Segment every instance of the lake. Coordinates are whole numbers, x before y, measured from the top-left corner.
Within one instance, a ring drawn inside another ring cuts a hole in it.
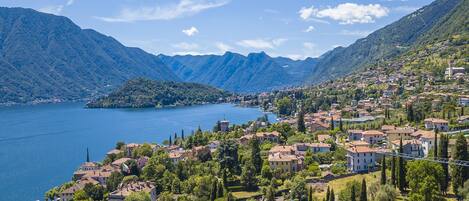
[[[254,108],[237,107],[230,104],[221,104],[159,109],[83,109],[84,103],[65,103],[61,104],[50,104],[27,106],[0,107],[0,159],[2,163],[0,167],[0,200],[10,201],[14,200],[23,201],[43,200],[45,191],[57,185],[70,180],[75,169],[86,160],[86,148],[89,148],[91,161],[102,161],[106,152],[113,148],[117,141],[144,143],[145,142],[153,142],[160,143],[176,132],[180,133],[184,128],[186,136],[199,126],[204,130],[211,129],[217,120],[225,118],[235,124],[245,123],[250,120],[254,120],[264,114],[260,109]],[[269,118],[272,122],[276,117],[270,113]]]

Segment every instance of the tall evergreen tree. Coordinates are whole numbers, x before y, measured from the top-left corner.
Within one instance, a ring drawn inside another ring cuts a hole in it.
[[[405,176],[406,176],[405,162],[403,157],[399,156],[398,159],[398,168],[399,172],[398,177],[398,187],[401,192],[405,191],[406,185],[406,180]],[[402,138],[400,139],[399,152],[401,154],[403,153]]]
[[[367,189],[365,177],[364,179],[363,177],[362,184],[360,197],[360,201],[367,201]]]
[[[328,185],[326,193],[326,200],[330,201],[328,200],[330,200],[330,189]]]
[[[467,167],[459,165],[452,165],[452,181],[453,190],[456,195],[458,195],[458,192],[459,188],[463,186],[465,181],[469,178],[469,167]],[[457,135],[457,138],[454,151],[453,159],[456,160],[462,160],[467,161],[469,160],[469,156],[467,148],[467,143],[466,139],[462,133],[461,133]]]
[[[170,135],[169,140],[169,146],[173,145],[172,144],[172,137]]]
[[[185,138],[184,134],[184,130],[182,128],[181,133],[181,137],[183,141]]]
[[[211,201],[214,201],[217,197],[217,192],[218,194],[217,187],[218,183],[215,179],[212,183],[210,198]]]
[[[353,186],[352,184],[351,190],[350,201],[356,201],[355,188],[354,184]]]
[[[381,165],[381,185],[386,185],[386,164],[385,157],[383,154]]]
[[[336,129],[334,127],[334,120],[332,116],[331,118],[330,125],[330,129],[332,130]]]
[[[218,182],[217,187],[217,198],[220,198],[224,196],[224,187],[222,183],[223,182]]]
[[[448,146],[449,140],[447,135],[440,135],[440,141],[438,157],[446,159],[449,158],[448,150]],[[447,192],[447,188],[449,187],[449,183],[450,179],[448,164],[446,163],[441,163],[444,173],[444,179],[440,185],[441,191],[445,193]]]
[[[335,201],[335,196],[333,188],[332,190],[331,188],[329,201]]]
[[[342,131],[344,131],[342,118],[340,118],[339,123],[339,127],[340,131],[344,132]]]
[[[313,201],[313,189],[311,185],[308,192],[308,201]]]
[[[437,137],[438,133],[438,129],[436,128],[435,128],[434,135],[434,157],[435,159],[438,158],[438,141]]]
[[[304,132],[302,133],[306,132],[306,128],[304,120],[304,113],[302,108],[298,114],[297,127],[297,128],[299,132]]]
[[[90,162],[90,159],[88,147],[86,150],[86,162]]]
[[[256,174],[259,174],[261,172],[262,166],[263,161],[262,160],[261,155],[260,142],[258,138],[256,137],[254,137],[251,141],[251,160],[256,172]]]
[[[391,165],[391,183],[395,188],[396,184],[396,160],[395,156],[392,156]]]

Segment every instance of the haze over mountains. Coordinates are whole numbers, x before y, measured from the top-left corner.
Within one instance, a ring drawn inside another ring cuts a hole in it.
[[[246,56],[226,51],[225,55],[181,56],[152,55],[138,48],[126,47],[113,38],[88,29],[82,29],[67,18],[38,12],[31,9],[15,8],[0,8],[0,103],[16,102],[21,103],[50,99],[73,100],[92,97],[97,94],[105,93],[132,78],[145,77],[150,79],[195,82],[210,85],[233,92],[253,92],[268,91],[285,87],[316,83],[339,77],[378,61],[395,57],[417,45],[424,44],[429,40],[455,32],[467,29],[467,0],[438,0],[420,9],[354,43],[348,47],[338,47],[317,58],[308,58],[304,60],[294,60],[282,57],[273,58],[264,53],[251,53]]]

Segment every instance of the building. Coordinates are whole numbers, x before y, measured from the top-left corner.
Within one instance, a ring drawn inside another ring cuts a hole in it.
[[[128,144],[126,144],[125,147],[125,153],[126,157],[132,157],[132,154],[134,150],[141,146],[140,144],[132,143]]]
[[[142,191],[150,194],[151,201],[156,201],[157,198],[155,185],[153,183],[149,182],[132,182],[125,185],[119,187],[116,191],[109,193],[108,200],[111,201],[124,201],[126,197],[135,192],[142,192]]]
[[[274,132],[259,132],[255,134],[244,135],[239,139],[242,144],[247,144],[255,135],[262,144],[264,141],[269,141],[274,143],[278,143],[279,141],[280,133],[276,131],[272,131]]]
[[[416,157],[420,157],[424,156],[422,145],[422,143],[418,140],[414,139],[410,139],[408,140],[404,140],[402,141],[403,149],[403,153],[408,155]],[[393,150],[396,152],[398,152],[400,145],[400,140],[395,140],[390,142]]]
[[[448,67],[445,71],[445,75],[448,79],[452,79],[454,77],[459,77],[456,75],[461,74],[459,75],[464,75],[465,71],[465,68],[463,67]]]
[[[449,129],[449,125],[448,127],[449,122],[443,119],[433,118],[428,118],[424,120],[425,128],[431,130],[438,129],[436,130],[443,131],[448,131]]]
[[[458,117],[457,121],[458,121],[459,124],[465,124],[469,123],[469,115],[465,116],[462,116]]]
[[[223,132],[228,132],[229,130],[229,121],[225,120],[221,121],[220,122],[220,131]]]
[[[435,143],[438,143],[436,142],[435,141],[435,133],[432,131],[428,132],[425,132],[420,135],[419,140],[421,142],[424,156],[427,156],[429,152],[434,146]]]
[[[363,141],[365,141],[369,143],[370,144],[374,144],[380,142],[384,139],[384,133],[380,131],[376,130],[366,130],[368,131],[364,131],[362,134]]]
[[[64,201],[71,201],[73,200],[73,196],[76,191],[83,189],[86,184],[89,183],[93,184],[94,185],[99,184],[99,182],[91,179],[84,179],[76,181],[71,187],[70,187],[66,189],[59,193],[59,199],[55,199],[57,200]]]
[[[348,140],[351,141],[355,141],[360,140],[362,139],[362,135],[363,131],[361,130],[349,130],[347,131],[348,135]]]
[[[169,153],[169,159],[171,160],[173,164],[175,164],[181,161],[185,160],[185,156],[183,151],[173,151]]]
[[[296,154],[303,155],[307,150],[311,150],[314,153],[321,153],[330,152],[331,145],[326,143],[296,143],[293,145],[293,149],[294,149]]]
[[[414,129],[412,128],[397,128],[397,129],[385,131],[387,140],[390,141],[399,140],[402,138],[403,140],[407,140],[412,139],[412,138],[411,134],[414,133]]]
[[[329,139],[333,139],[332,138],[330,135],[326,134],[322,135],[317,135],[318,140],[317,138],[317,140],[320,142],[324,142],[323,143],[329,140]]]
[[[123,164],[128,161],[133,159],[129,158],[121,158],[119,159],[118,159],[114,161],[111,163],[114,167],[119,168],[121,168],[122,164]]]
[[[269,150],[269,154],[273,154],[278,153],[285,155],[291,155],[295,154],[295,150],[293,146],[279,145],[277,145],[273,147]]]
[[[301,162],[299,158],[295,155],[291,154],[273,153],[268,155],[268,159],[269,165],[272,170],[278,169],[282,171],[284,173],[288,172],[291,173],[299,171],[301,167]]]
[[[374,149],[364,146],[354,146],[356,147],[351,147],[347,149],[347,166],[349,171],[352,172],[356,173],[361,172],[366,172],[374,169],[374,168],[376,164],[376,152]]]
[[[469,106],[469,97],[459,97],[458,104],[461,106]]]

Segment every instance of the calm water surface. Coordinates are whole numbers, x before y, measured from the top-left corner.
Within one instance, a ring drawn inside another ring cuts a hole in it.
[[[200,125],[204,130],[212,128],[216,121],[225,118],[233,123],[240,124],[264,115],[258,108],[243,108],[228,104],[209,105],[164,109],[84,109],[82,103],[67,103],[29,106],[0,107],[0,200],[11,201],[25,201],[42,200],[45,191],[54,186],[70,180],[73,172],[86,159],[86,148],[89,147],[91,160],[102,160],[106,152],[114,147],[116,141],[135,142],[155,142],[160,143],[175,132],[180,133],[181,129],[185,130],[186,135]],[[270,120],[275,120],[274,116],[270,114]]]

